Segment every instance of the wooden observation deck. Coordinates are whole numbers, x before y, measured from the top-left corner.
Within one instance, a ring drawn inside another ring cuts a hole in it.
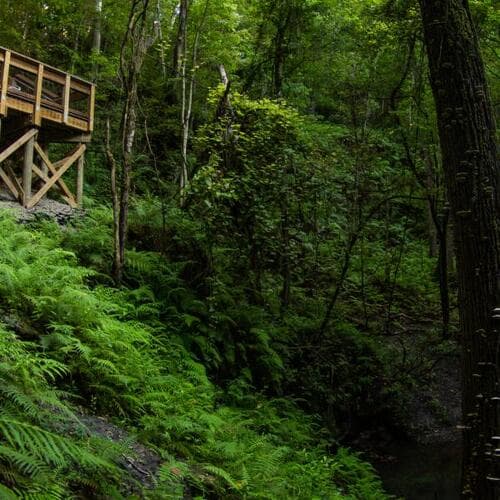
[[[61,195],[71,207],[81,206],[83,192],[83,174],[86,143],[90,142],[94,121],[95,85],[82,79],[15,52],[0,47],[0,178],[14,197],[27,208],[32,208],[53,188],[58,189]],[[50,143],[71,143],[76,146],[63,158],[57,161],[49,160],[49,147]],[[62,177],[75,162],[77,166],[76,197],[69,189]]]

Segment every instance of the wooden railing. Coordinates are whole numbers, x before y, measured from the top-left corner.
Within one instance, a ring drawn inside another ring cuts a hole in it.
[[[42,120],[46,120],[89,133],[93,131],[94,123],[95,86],[91,83],[30,58],[4,48],[0,47],[0,116],[5,116],[10,109],[31,115],[33,125],[42,126]]]

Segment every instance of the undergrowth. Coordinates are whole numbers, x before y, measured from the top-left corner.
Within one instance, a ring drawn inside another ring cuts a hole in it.
[[[107,278],[99,267],[99,252],[86,258],[94,263],[94,269],[82,267],[72,252],[62,249],[63,240],[68,244],[68,235],[54,224],[46,223],[33,230],[19,226],[5,213],[0,218],[0,301],[4,323],[0,330],[0,370],[3,382],[0,389],[0,497],[5,498],[123,498],[124,472],[119,465],[120,446],[77,431],[79,412],[102,415],[125,427],[140,440],[157,451],[163,460],[155,489],[136,493],[147,498],[182,498],[186,488],[199,497],[244,498],[385,498],[380,485],[369,465],[344,449],[332,454],[313,419],[304,415],[291,400],[266,398],[253,390],[249,382],[239,378],[224,395],[207,377],[204,366],[187,351],[178,333],[162,320],[162,312],[151,290],[144,284],[134,289],[116,289],[106,285]],[[90,233],[72,233],[75,238],[91,238]],[[90,245],[91,239],[77,243],[80,249]]]

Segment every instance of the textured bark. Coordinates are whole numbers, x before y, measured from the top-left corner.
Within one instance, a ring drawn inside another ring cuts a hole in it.
[[[449,291],[448,268],[448,213],[443,214],[441,225],[438,231],[439,239],[438,271],[440,294],[440,298],[442,321],[442,333],[443,339],[448,339],[450,334],[449,328],[450,320],[450,306]]]
[[[188,11],[189,5],[188,0],[181,2],[181,24],[183,31],[182,36],[183,46],[180,54],[181,98],[181,128],[182,132],[181,151],[181,155],[182,163],[180,175],[180,205],[184,206],[186,201],[185,190],[189,181],[188,148],[188,144],[190,137],[195,86],[195,79],[198,62],[198,50],[200,38],[207,14],[210,0],[206,0],[204,10],[201,21],[196,30],[192,48],[191,63],[191,67],[188,68],[187,63],[188,47],[187,40],[188,36],[187,29]]]
[[[186,41],[187,25],[189,5],[189,0],[181,0],[179,4],[179,21],[176,41],[173,53],[173,69],[176,76],[180,76],[181,74],[182,65],[186,50]]]
[[[102,9],[103,5],[102,0],[96,0],[95,9],[95,16],[93,36],[92,49],[94,56],[100,55],[101,51],[101,27]],[[93,73],[94,81],[97,80],[99,70],[99,66],[96,60],[93,65]]]
[[[453,219],[458,277],[461,332],[463,347],[463,409],[464,445],[462,491],[462,498],[487,500],[498,498],[499,490],[495,490],[499,473],[495,455],[496,441],[491,439],[499,433],[497,415],[498,411],[497,358],[498,336],[492,315],[493,309],[499,305],[499,234],[498,227],[500,208],[498,185],[499,162],[496,153],[494,117],[477,39],[466,0],[420,0],[430,69],[431,81],[436,106],[446,184]]]
[[[114,181],[114,191],[113,195],[114,211],[115,247],[113,270],[116,283],[121,283],[125,261],[125,251],[127,240],[129,203],[133,165],[133,154],[137,125],[138,87],[139,78],[148,46],[147,41],[147,16],[149,4],[149,0],[133,0],[130,11],[127,29],[122,43],[120,55],[120,77],[125,97],[121,121],[121,162],[115,165],[115,170],[112,169],[112,184]],[[118,207],[115,207],[116,199],[118,199]]]
[[[102,5],[102,0],[96,0],[95,11],[95,23],[94,27],[93,40],[92,49],[96,54],[100,54],[101,50],[101,27]]]
[[[180,174],[180,205],[183,206],[185,202],[185,190],[188,180],[188,162],[187,153],[191,119],[193,94],[194,90],[194,75],[190,75],[190,83],[188,87],[187,52],[187,23],[189,4],[188,0],[182,0],[181,5],[178,40],[178,46],[176,50],[177,56],[178,72],[181,78],[181,129],[182,133],[181,146],[181,158],[182,162]],[[196,60],[197,42],[193,52],[193,70]]]
[[[120,254],[119,247],[120,243],[119,228],[119,199],[117,185],[117,164],[111,148],[110,140],[111,134],[110,120],[108,116],[106,123],[106,154],[107,162],[110,172],[110,181],[113,216],[113,246],[114,250],[113,255],[113,269],[118,269],[121,267],[120,260]]]

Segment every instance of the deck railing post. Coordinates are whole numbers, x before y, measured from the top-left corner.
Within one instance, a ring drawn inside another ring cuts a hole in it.
[[[89,110],[88,132],[92,132],[94,128],[94,114],[95,106],[96,88],[94,84],[92,84],[90,89]]]
[[[9,83],[9,76],[11,53],[9,50],[5,50],[4,58],[4,62],[2,75],[0,97],[0,116],[5,116],[7,108],[7,95]]]
[[[34,123],[37,127],[41,125],[41,103],[43,82],[44,68],[43,64],[39,64],[38,69],[36,84],[35,91],[34,116]]]
[[[24,147],[24,154],[23,177],[23,204],[26,208],[31,200],[32,184],[33,162],[34,149],[35,137],[31,137],[26,143]]]
[[[81,208],[83,203],[83,197],[84,175],[84,153],[78,158],[77,168],[77,172],[76,201],[79,208]]]
[[[71,75],[67,74],[65,79],[64,96],[63,118],[63,122],[64,124],[68,124],[69,114],[70,100],[71,88]]]

